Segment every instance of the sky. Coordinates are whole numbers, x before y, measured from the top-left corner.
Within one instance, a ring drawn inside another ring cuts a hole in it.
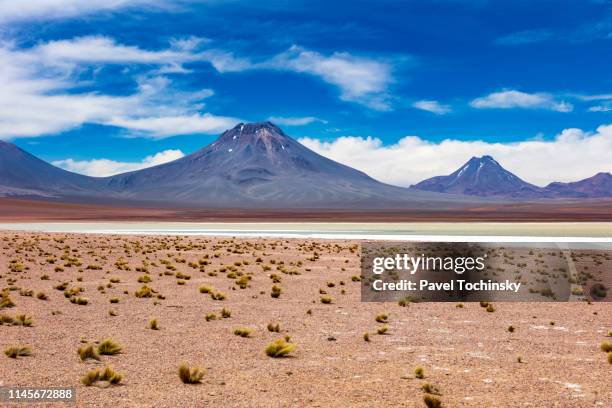
[[[612,169],[612,1],[602,0],[566,1],[495,1],[479,0],[379,1],[183,0],[31,0],[27,2],[0,0],[0,137],[62,168],[99,177],[159,164],[182,157],[214,141],[220,133],[238,123],[271,120],[314,151],[364,171],[383,182],[406,186],[431,176],[449,174],[473,156],[489,154],[525,180],[542,186],[552,181],[573,181]]]

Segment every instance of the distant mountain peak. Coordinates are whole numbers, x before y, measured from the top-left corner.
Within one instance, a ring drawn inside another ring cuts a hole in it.
[[[447,176],[439,176],[427,179],[411,187],[413,188],[430,191],[470,195],[481,196],[533,197],[538,196],[541,189],[524,181],[504,168],[490,155],[485,155],[481,157],[473,157],[456,171]]]

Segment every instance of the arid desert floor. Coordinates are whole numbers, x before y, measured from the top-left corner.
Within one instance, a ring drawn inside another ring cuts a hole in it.
[[[612,302],[568,302],[495,303],[492,312],[475,303],[408,303],[404,308],[396,303],[361,303],[360,298],[359,242],[298,239],[240,239],[201,237],[133,236],[0,232],[0,315],[5,324],[0,324],[0,386],[75,386],[78,407],[383,407],[425,407],[424,397],[438,400],[446,407],[612,407],[612,365],[601,348],[612,347]],[[90,371],[110,366],[123,377],[116,386],[104,380],[87,387],[80,380]],[[200,384],[184,384],[177,374],[182,363],[204,370]],[[282,358],[270,358],[264,351],[271,342],[287,336],[290,353]],[[612,270],[612,259],[582,257],[577,262],[605,272]],[[115,355],[97,355],[101,340],[110,339],[121,347]],[[32,355],[9,358],[4,352],[5,348],[29,346]],[[76,350],[90,346],[96,358],[82,360]],[[422,368],[424,378],[416,378],[416,368]],[[157,320],[157,330],[150,328],[152,318]]]

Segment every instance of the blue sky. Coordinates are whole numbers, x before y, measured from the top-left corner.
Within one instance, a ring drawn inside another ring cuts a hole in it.
[[[608,1],[472,1],[450,0],[420,1],[221,1],[111,0],[104,2],[73,0],[36,0],[28,2],[0,1],[0,136],[39,156],[71,170],[100,176],[178,158],[211,142],[223,130],[240,121],[272,120],[315,150],[366,171],[388,182],[407,185],[421,177],[448,171],[470,158],[470,153],[500,155],[521,176],[543,185],[561,172],[569,180],[610,170],[611,147],[612,99],[612,3]],[[521,166],[518,154],[527,151],[526,160],[546,162],[546,154],[557,156],[576,150],[587,150],[571,168],[560,162],[551,168]],[[407,136],[417,136],[420,156],[402,159]],[[394,166],[381,168],[366,158],[412,162],[394,169],[400,175],[388,176]],[[436,151],[442,164],[428,163],[427,151]],[[459,142],[456,155],[445,151],[445,142]],[[570,144],[562,132],[580,132]]]

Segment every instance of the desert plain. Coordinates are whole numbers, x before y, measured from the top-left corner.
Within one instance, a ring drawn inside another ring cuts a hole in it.
[[[612,343],[612,303],[603,301],[553,302],[497,302],[486,308],[476,302],[417,303],[361,302],[359,240],[334,240],[112,235],[53,233],[0,232],[0,287],[3,291],[0,313],[5,323],[0,326],[0,386],[76,387],[78,407],[387,407],[426,407],[424,398],[447,407],[612,407],[612,367],[603,348]],[[612,258],[584,255],[576,258],[577,265],[606,274],[612,271]],[[102,380],[87,387],[81,379],[89,372],[109,367],[122,376],[116,385]],[[201,379],[193,384],[184,383],[178,375],[180,365],[201,369]],[[287,355],[277,358],[266,355],[265,348],[278,339],[285,341]],[[27,347],[32,353],[11,358],[3,354],[8,347]],[[104,339],[111,339],[116,350],[109,355],[97,353]],[[76,352],[90,347],[94,356]],[[36,404],[40,406],[65,406],[60,404]]]

